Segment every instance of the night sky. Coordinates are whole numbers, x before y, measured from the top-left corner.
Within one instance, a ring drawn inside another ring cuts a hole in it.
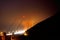
[[[26,30],[32,27],[39,22],[40,22],[53,15],[55,11],[55,5],[53,1],[41,0],[42,1],[38,0],[40,1],[36,0],[22,0],[16,1],[18,0],[14,1],[0,1],[0,31],[7,32],[17,31],[21,30],[19,31],[24,30]]]

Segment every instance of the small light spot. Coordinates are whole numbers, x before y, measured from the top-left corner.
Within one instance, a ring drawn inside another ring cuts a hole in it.
[[[21,16],[24,18],[25,18],[25,16]]]
[[[27,36],[29,34],[25,33],[24,32],[24,36]]]

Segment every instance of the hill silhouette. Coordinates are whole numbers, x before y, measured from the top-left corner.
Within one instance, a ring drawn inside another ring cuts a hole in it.
[[[36,40],[34,39],[40,40],[40,39],[45,37],[48,36],[46,37],[51,36],[60,36],[60,32],[59,34],[60,30],[59,25],[59,12],[57,13],[53,16],[37,24],[33,27],[31,29],[27,30],[28,34],[29,34],[27,38],[30,40]]]
[[[60,30],[59,26],[60,28],[59,23],[59,15],[60,17],[59,13],[60,12],[57,13],[53,16],[49,18],[48,18],[45,20],[41,22],[40,22],[28,30],[26,31],[28,35],[26,36],[22,35],[18,37],[19,39],[20,40],[42,40],[40,39],[44,40],[42,39],[48,39],[48,37],[50,37],[51,35],[51,37],[60,36]],[[52,38],[50,38],[50,39],[51,39]],[[54,39],[55,39],[55,38],[54,37]]]

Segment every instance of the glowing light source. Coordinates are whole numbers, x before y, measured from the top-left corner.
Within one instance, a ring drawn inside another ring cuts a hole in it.
[[[26,32],[24,31],[18,31],[14,32],[14,34],[24,34]]]
[[[0,36],[3,36],[3,32],[0,32]]]
[[[9,34],[5,34],[8,35],[12,35],[12,33],[7,33]]]
[[[27,36],[29,34],[25,33],[24,32],[24,36]]]
[[[16,31],[15,30],[14,35],[20,34],[20,35],[25,33],[25,29],[24,31]],[[12,35],[12,33],[7,33],[9,34],[5,34],[8,35]]]

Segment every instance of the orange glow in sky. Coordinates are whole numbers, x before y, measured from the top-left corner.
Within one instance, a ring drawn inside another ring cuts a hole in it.
[[[27,1],[21,1],[21,0],[18,1],[2,1],[2,2],[0,2],[1,4],[0,10],[2,11],[0,13],[1,15],[0,15],[0,31],[8,33],[8,32],[15,32],[15,31],[19,31],[19,32],[23,30],[24,31],[24,30],[26,31],[38,23],[44,20],[53,14],[52,10],[53,11],[54,7],[53,4],[52,5],[50,1],[45,3],[45,1],[38,1],[36,0],[37,1],[27,0]],[[49,2],[50,2],[50,3]],[[49,4],[48,4],[49,3]],[[50,5],[49,5],[50,4]]]
[[[33,26],[35,22],[32,20],[26,20],[22,22],[22,26],[23,25],[25,30]]]

